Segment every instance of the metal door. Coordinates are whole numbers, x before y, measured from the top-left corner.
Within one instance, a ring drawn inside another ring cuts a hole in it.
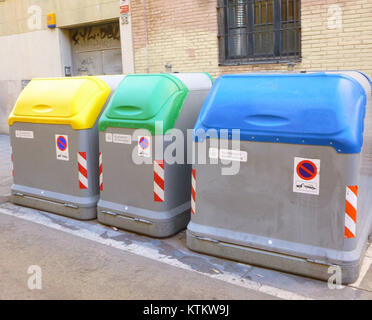
[[[109,23],[81,27],[70,30],[70,35],[72,51],[73,69],[73,75],[89,75],[112,74],[122,74],[122,62],[120,38],[120,28],[118,22],[111,22]]]

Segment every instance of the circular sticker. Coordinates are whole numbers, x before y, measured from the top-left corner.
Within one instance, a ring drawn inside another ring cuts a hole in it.
[[[141,137],[139,141],[139,144],[142,149],[146,149],[149,145],[149,142],[147,138],[145,137]]]
[[[313,162],[306,160],[302,160],[304,161],[299,162],[296,169],[297,173],[297,174],[301,179],[306,180],[311,180],[315,178],[317,174],[317,167]]]
[[[60,136],[57,139],[57,146],[59,150],[64,151],[66,150],[67,146],[67,142],[65,138],[66,137]]]

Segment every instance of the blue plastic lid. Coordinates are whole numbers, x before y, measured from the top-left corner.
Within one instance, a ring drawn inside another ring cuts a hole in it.
[[[230,139],[235,137],[231,137],[232,129],[240,129],[240,140],[285,143],[309,145],[317,145],[332,146],[340,153],[360,153],[363,142],[363,127],[366,105],[366,94],[362,86],[354,78],[341,74],[311,73],[301,73],[299,74],[259,74],[225,75],[218,78],[215,82],[210,93],[205,102],[194,128],[195,139],[200,141],[205,138],[197,134],[199,130],[218,129],[228,129]]]

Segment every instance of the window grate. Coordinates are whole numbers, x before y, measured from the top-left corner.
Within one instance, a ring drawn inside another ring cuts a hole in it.
[[[301,32],[300,9],[300,0],[218,0],[218,23],[219,29],[218,36],[219,40],[220,60],[220,65],[232,65],[281,62],[292,62],[299,61],[301,56]]]

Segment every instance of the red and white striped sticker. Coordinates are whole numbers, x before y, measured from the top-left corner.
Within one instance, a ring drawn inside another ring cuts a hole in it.
[[[12,175],[14,178],[14,167],[13,158],[13,154],[11,151],[11,156],[12,170]]]
[[[164,202],[165,195],[164,188],[164,161],[162,160],[155,160],[154,163],[154,201],[157,202]]]
[[[192,178],[191,195],[191,213],[194,214],[195,214],[196,210],[196,170],[194,169],[192,169]]]
[[[79,185],[80,189],[88,189],[88,180],[87,163],[86,152],[78,152],[78,163],[79,175],[78,173],[79,179]]]
[[[103,191],[103,175],[102,158],[102,152],[99,152],[99,181],[100,191]]]
[[[358,186],[347,186],[346,188],[345,211],[345,222],[344,237],[347,238],[355,238],[356,232],[357,210],[358,188]]]

